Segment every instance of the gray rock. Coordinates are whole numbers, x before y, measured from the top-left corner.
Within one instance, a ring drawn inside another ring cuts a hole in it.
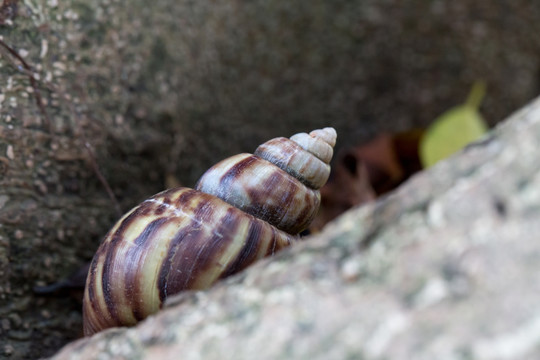
[[[540,357],[540,244],[537,237],[540,232],[540,98],[512,116],[480,141],[453,157],[416,176],[386,198],[348,212],[309,240],[258,264],[207,291],[181,294],[169,302],[166,309],[131,329],[112,329],[68,345],[53,359],[158,359],[277,359],[536,359]]]
[[[267,139],[331,125],[340,133],[338,148],[354,147],[384,132],[392,132],[427,126],[438,114],[463,101],[473,81],[484,80],[488,86],[481,113],[491,125],[540,94],[540,2],[532,0],[495,1],[389,0],[236,1],[132,0],[12,1],[0,3],[0,85],[0,356],[29,360],[52,354],[79,335],[81,323],[79,295],[71,293],[45,297],[34,291],[67,278],[92,256],[111,224],[124,212],[152,194],[178,184],[190,186],[209,167],[226,156],[251,150]],[[108,195],[98,173],[102,173],[119,201],[120,213]]]

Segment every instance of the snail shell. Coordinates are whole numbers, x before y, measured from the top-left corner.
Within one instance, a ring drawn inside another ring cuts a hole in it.
[[[84,334],[89,335],[110,327],[132,325],[158,311],[167,297],[183,290],[207,288],[218,280],[242,270],[256,260],[272,254],[296,241],[296,234],[305,229],[317,213],[320,202],[319,188],[328,180],[336,133],[332,127],[298,134],[289,138],[275,138],[259,146],[253,154],[240,154],[226,159],[213,166],[198,181],[195,189],[181,188],[170,189],[157,194],[148,199],[122,217],[109,232],[93,258],[87,279],[83,303]]]

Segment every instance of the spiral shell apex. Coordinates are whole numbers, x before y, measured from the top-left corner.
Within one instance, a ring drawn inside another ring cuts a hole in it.
[[[259,146],[253,154],[239,154],[226,159],[211,167],[198,181],[195,189],[179,188],[166,190],[148,199],[122,217],[109,232],[93,258],[87,280],[83,303],[84,333],[89,335],[109,327],[132,325],[159,310],[167,297],[183,290],[207,288],[220,279],[240,271],[258,259],[268,256],[296,241],[298,233],[307,227],[316,214],[320,203],[319,189],[328,179],[336,134],[334,128],[326,128],[296,135],[289,138],[275,138]]]

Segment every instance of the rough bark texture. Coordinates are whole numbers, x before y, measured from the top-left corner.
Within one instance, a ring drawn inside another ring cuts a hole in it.
[[[415,177],[390,196],[379,202],[351,211],[327,228],[323,233],[254,266],[208,291],[179,295],[171,301],[168,308],[132,329],[112,329],[66,346],[54,359],[291,359],[536,359],[540,357],[540,313],[537,305],[540,301],[540,283],[538,234],[540,230],[540,97],[490,134],[458,155]]]
[[[540,4],[533,0],[494,3],[490,0],[453,2],[413,0],[405,1],[244,1],[41,0],[4,0],[0,6],[0,36],[7,47],[0,45],[0,345],[0,354],[20,359],[49,355],[80,333],[80,305],[68,296],[44,297],[33,294],[32,286],[60,280],[90,258],[117,214],[97,174],[96,162],[125,211],[146,197],[178,181],[189,186],[209,165],[229,154],[253,150],[257,144],[269,138],[328,125],[337,127],[340,147],[355,144],[385,130],[400,130],[428,124],[435,116],[464,99],[473,80],[484,79],[489,84],[484,113],[492,124],[539,93]],[[22,57],[29,70],[14,53]],[[86,144],[96,153],[92,156]]]

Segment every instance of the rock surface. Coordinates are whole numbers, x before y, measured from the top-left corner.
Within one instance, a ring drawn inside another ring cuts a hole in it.
[[[202,359],[269,359],[284,358],[307,359],[536,359],[540,357],[540,268],[540,244],[538,240],[540,227],[540,98],[512,116],[478,143],[471,145],[459,154],[414,177],[392,194],[378,202],[350,211],[309,240],[257,265],[205,292],[187,293],[172,299],[167,309],[131,329],[112,329],[68,345],[54,359]]]
[[[62,293],[47,297],[33,292],[34,286],[46,286],[65,278],[91,258],[103,236],[119,215],[95,169],[97,164],[124,212],[157,191],[179,184],[190,186],[212,164],[230,154],[251,151],[266,139],[324,126],[334,126],[340,135],[337,147],[355,146],[383,132],[426,126],[440,113],[463,101],[473,81],[484,79],[489,87],[481,112],[492,125],[540,93],[540,8],[538,0],[491,1],[393,0],[232,1],[114,0],[29,1],[5,0],[0,2],[0,118],[0,355],[23,360],[49,356],[81,333],[80,297]]]

